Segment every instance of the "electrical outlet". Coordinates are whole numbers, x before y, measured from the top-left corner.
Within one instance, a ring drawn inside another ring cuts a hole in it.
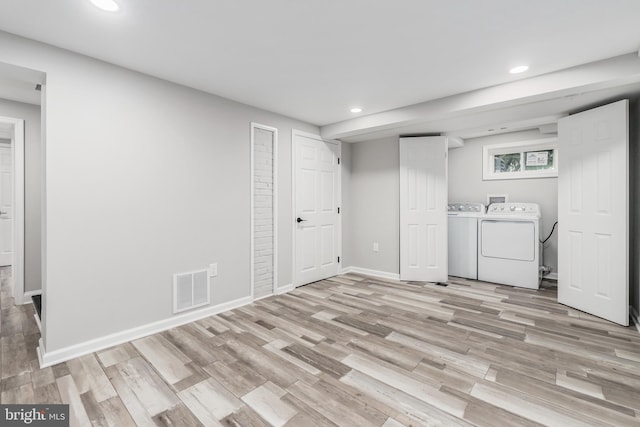
[[[209,273],[210,277],[214,277],[218,275],[218,264],[216,263],[211,263],[209,267]]]
[[[376,242],[374,242],[373,245],[373,251],[375,252],[379,252],[379,244]]]

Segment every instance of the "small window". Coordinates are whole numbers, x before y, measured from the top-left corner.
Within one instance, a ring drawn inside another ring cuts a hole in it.
[[[557,177],[558,167],[557,138],[547,138],[538,140],[489,145],[483,146],[483,180],[518,179],[550,177]]]

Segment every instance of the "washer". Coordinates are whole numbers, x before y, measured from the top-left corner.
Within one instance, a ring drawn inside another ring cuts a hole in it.
[[[478,242],[478,219],[485,215],[485,206],[481,203],[450,203],[448,206],[448,275],[465,278],[474,279],[478,278],[477,260]]]
[[[540,210],[538,205],[534,203],[495,203],[490,205],[486,215],[478,220],[478,280],[534,289],[539,289],[539,268],[541,262],[539,248],[539,230]]]

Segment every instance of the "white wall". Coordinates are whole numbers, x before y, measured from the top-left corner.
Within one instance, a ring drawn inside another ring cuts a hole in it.
[[[46,194],[44,336],[47,353],[109,334],[172,317],[171,274],[206,267],[212,262],[218,262],[219,275],[212,282],[212,305],[250,296],[250,125],[252,121],[279,128],[279,260],[279,286],[292,283],[291,248],[291,128],[317,133],[317,127],[44,45],[0,32],[0,61],[47,72],[46,100],[43,109],[46,119]]]
[[[351,144],[350,207],[350,231],[344,240],[351,241],[350,253],[348,257],[350,266],[398,274],[399,270],[399,145],[397,136],[378,140]],[[373,252],[373,242],[379,243],[379,252]]]
[[[551,136],[541,134],[536,130],[483,137],[465,140],[464,147],[449,150],[449,202],[479,202],[486,203],[486,194],[508,194],[510,202],[532,202],[540,204],[542,217],[540,224],[540,233],[541,239],[547,236],[557,218],[557,178],[547,178],[482,181],[482,145],[547,138]],[[552,267],[557,274],[557,228],[545,246],[544,264]]]
[[[41,228],[40,224],[41,218],[41,146],[40,137],[41,129],[40,110],[39,106],[16,102],[0,98],[0,116],[17,118],[25,120],[25,244],[25,273],[24,277],[25,285],[25,292],[41,290]]]

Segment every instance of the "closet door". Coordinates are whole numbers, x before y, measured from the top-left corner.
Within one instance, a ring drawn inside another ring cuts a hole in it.
[[[560,167],[558,178],[559,239],[558,302],[626,326],[629,320],[629,170],[628,101],[624,100],[612,104],[579,113],[559,120],[558,126]]]
[[[447,137],[414,137],[400,139],[400,280],[443,282],[448,281],[447,198]]]

